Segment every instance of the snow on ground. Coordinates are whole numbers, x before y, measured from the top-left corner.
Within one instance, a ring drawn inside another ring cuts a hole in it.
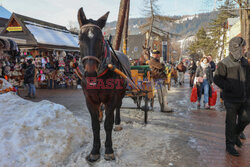
[[[8,93],[0,95],[0,161],[0,167],[24,167],[59,166],[66,162],[68,157],[78,148],[86,142],[85,137],[86,136],[85,129],[81,123],[75,118],[71,112],[67,110],[64,106],[50,102],[45,100],[37,103],[25,100],[11,93]]]
[[[149,112],[149,124],[145,126],[143,122],[144,118],[144,114],[143,111],[136,110],[132,109],[124,109],[121,111],[122,117],[122,124],[123,130],[119,132],[113,132],[113,147],[115,152],[116,160],[110,162],[104,160],[105,148],[105,138],[104,123],[101,124],[101,157],[100,161],[90,165],[96,167],[133,167],[152,167],[171,166],[176,160],[180,158],[174,150],[170,144],[172,139],[178,136],[178,131],[170,128],[166,128],[166,124],[165,120],[162,120],[162,117],[168,117],[164,113],[156,112]],[[90,118],[86,117],[87,115],[84,116],[85,123],[89,122],[89,129],[87,130],[90,134],[90,142],[86,145],[82,146],[85,148],[79,148],[79,150],[69,158],[70,160],[65,167],[82,167],[89,166],[85,159],[86,156],[90,153],[92,146],[92,133],[90,125]]]
[[[37,167],[50,166],[81,167],[90,166],[84,158],[90,153],[92,146],[92,140],[93,140],[90,116],[86,108],[83,110],[81,116],[75,116],[63,106],[45,100],[38,103],[30,102],[10,93],[0,95],[0,158],[0,166]],[[100,161],[90,165],[97,167],[109,167],[113,166],[126,167],[132,166],[145,167],[171,166],[175,165],[177,161],[185,158],[177,152],[181,150],[172,143],[180,133],[179,131],[169,125],[168,122],[175,118],[170,117],[165,113],[159,112],[159,106],[157,103],[155,107],[155,112],[149,112],[149,123],[145,126],[143,122],[144,116],[143,111],[130,109],[122,109],[121,113],[122,117],[122,124],[123,130],[119,132],[113,132],[113,147],[115,152],[116,160],[110,162],[104,160],[104,155],[105,149],[104,145],[105,141],[105,133],[103,123],[101,125],[101,157]],[[123,106],[131,107],[131,102],[127,103],[125,98]]]
[[[63,106],[45,100],[38,103],[31,102],[23,99],[11,93],[8,93],[0,95],[0,111],[1,115],[0,120],[0,166],[14,166],[22,167],[53,166],[82,167],[90,165],[84,160],[91,150],[92,146],[92,139],[91,120],[87,111],[83,112],[83,117],[79,118],[75,118],[72,113]],[[122,123],[123,130],[119,132],[113,132],[113,147],[115,151],[116,160],[111,162],[105,161],[103,157],[104,153],[105,133],[102,122],[101,127],[101,137],[102,141],[101,154],[101,160],[93,165],[98,167],[117,166],[121,167],[130,166],[162,166],[173,163],[168,160],[170,159],[174,161],[177,157],[169,157],[169,154],[178,156],[172,150],[169,145],[170,141],[178,132],[175,132],[170,128],[158,125],[165,122],[161,120],[163,114],[159,112],[149,112],[149,122],[155,120],[159,124],[148,124],[146,127],[143,122],[143,112],[136,110],[123,110],[122,113],[124,119]]]

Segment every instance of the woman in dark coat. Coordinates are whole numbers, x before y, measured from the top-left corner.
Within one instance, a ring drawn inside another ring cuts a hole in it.
[[[204,100],[205,108],[208,109],[210,108],[209,103],[209,94],[211,85],[213,81],[212,72],[208,59],[205,57],[203,57],[200,62],[200,65],[197,67],[195,77],[196,75],[195,82],[196,86],[197,84],[198,94],[198,103],[197,105],[199,109],[200,105],[200,104],[202,93],[204,93]]]
[[[190,65],[188,69],[189,69],[190,77],[190,87],[193,87],[194,80],[195,76],[195,73],[197,68],[196,63],[192,60],[191,59]]]

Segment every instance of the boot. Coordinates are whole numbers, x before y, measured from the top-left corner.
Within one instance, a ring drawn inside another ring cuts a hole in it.
[[[24,97],[29,97],[30,99],[31,95],[29,94],[28,94]]]
[[[237,147],[241,148],[242,147],[242,143],[239,137],[237,137],[236,142],[237,143],[235,143]]]
[[[161,104],[161,112],[173,112],[173,108],[172,110],[168,105],[167,95],[167,91],[165,86],[163,86],[162,89],[162,94],[160,98],[162,98],[162,100],[159,100]]]
[[[201,106],[199,101],[197,104],[197,108],[200,109],[200,105]]]
[[[210,105],[209,107],[208,103],[205,104],[205,109],[210,109]]]
[[[240,138],[241,139],[246,140],[246,137],[244,133],[242,131],[239,136]]]
[[[227,146],[226,149],[226,150],[230,155],[235,156],[239,156],[240,155],[238,151],[233,147],[235,146],[229,145],[231,146]]]
[[[173,109],[169,107],[164,105],[163,109],[161,109],[161,112],[169,112],[167,113],[173,112]]]

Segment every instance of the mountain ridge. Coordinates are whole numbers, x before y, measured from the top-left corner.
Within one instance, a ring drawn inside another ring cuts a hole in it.
[[[175,38],[183,38],[184,36],[195,35],[196,33],[202,26],[207,27],[209,22],[210,22],[217,17],[218,12],[212,11],[214,12],[196,14],[194,15],[175,16],[171,16],[170,17],[171,18],[177,20],[173,22],[169,22],[163,21],[159,23],[157,21],[156,26],[165,31],[175,34],[179,34],[180,36]],[[140,25],[141,26],[147,22],[147,18],[143,18],[142,17],[138,18],[130,18],[129,21],[129,35],[133,35],[140,34],[142,33],[142,29],[140,29]],[[105,33],[108,34],[114,35],[115,33],[116,25],[117,21],[115,21],[107,23],[104,29]],[[168,17],[170,16],[164,16],[162,17]]]

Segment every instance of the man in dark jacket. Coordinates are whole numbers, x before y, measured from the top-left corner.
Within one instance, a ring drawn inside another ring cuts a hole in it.
[[[151,71],[151,75],[154,80],[156,87],[157,92],[159,101],[161,107],[161,111],[164,112],[172,112],[172,110],[169,106],[168,108],[167,97],[167,90],[165,84],[166,76],[165,69],[165,65],[160,62],[160,52],[157,50],[153,50],[152,54],[152,58],[149,62],[149,64]]]
[[[35,71],[35,67],[33,63],[32,65],[32,61],[30,58],[27,62],[28,64],[27,68],[25,72],[24,78],[24,82],[28,85],[28,95],[25,97],[31,97],[35,98],[36,90],[34,83]]]
[[[249,122],[250,117],[243,113],[245,112],[247,105],[247,87],[250,85],[247,81],[247,75],[246,73],[249,67],[247,61],[243,56],[246,43],[243,38],[239,37],[235,37],[229,41],[229,50],[230,54],[220,62],[218,64],[215,74],[214,79],[214,83],[220,87],[223,91],[224,100],[224,104],[226,109],[226,126],[225,130],[226,134],[226,151],[230,154],[235,156],[239,156],[239,152],[235,149],[234,145],[241,147],[241,142],[239,138],[239,135],[244,129]],[[237,121],[237,115],[238,117],[238,124]]]
[[[250,51],[249,51],[245,54],[246,56],[247,61],[248,59],[248,65],[249,63],[248,69],[246,73],[247,73],[247,109],[245,111],[247,112],[242,114],[246,114],[246,116],[250,117]],[[241,133],[240,134],[240,139],[244,139],[245,141],[246,137],[244,133],[243,132],[243,131],[248,124],[247,122],[243,127],[242,129],[243,129]]]

